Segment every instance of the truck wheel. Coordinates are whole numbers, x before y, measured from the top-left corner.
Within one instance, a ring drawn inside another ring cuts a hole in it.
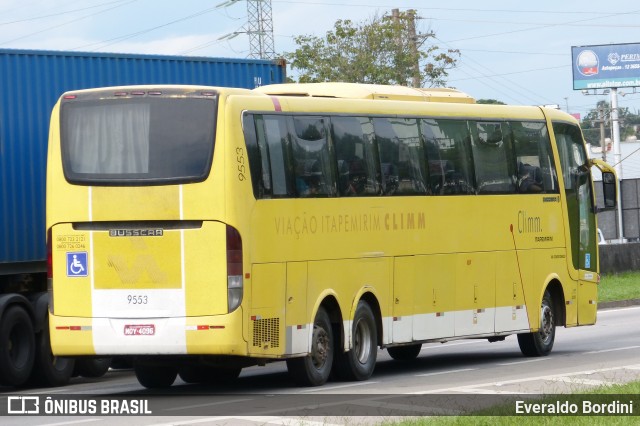
[[[35,342],[34,331],[32,321],[28,313],[21,306],[11,306],[5,312],[0,321],[0,384],[11,386],[19,386],[26,383],[31,373],[35,357]]]
[[[296,383],[301,386],[318,386],[326,383],[329,377],[333,363],[334,353],[334,339],[330,319],[325,309],[321,306],[316,315],[313,328],[312,344],[311,353],[304,357],[288,359],[287,364],[289,374]]]
[[[74,376],[76,375],[89,378],[96,378],[101,377],[110,369],[112,358],[78,358],[75,362]]]
[[[422,346],[421,344],[414,344],[410,345],[391,347],[387,348],[388,353],[394,360],[401,361],[411,361],[417,358],[421,350]]]
[[[352,338],[351,351],[336,353],[335,373],[339,378],[349,380],[366,380],[372,375],[375,365],[377,357],[377,338],[375,317],[368,303],[362,300],[358,303],[352,324]]]
[[[547,356],[551,351],[554,343],[556,327],[555,310],[554,300],[548,290],[546,290],[543,297],[541,305],[540,329],[536,332],[519,334],[517,336],[520,349],[523,354],[530,357],[537,356]]]
[[[134,365],[135,374],[140,384],[145,387],[150,389],[159,388],[166,388],[171,386],[174,382],[178,373],[176,368],[169,365],[160,363],[151,363],[136,361]]]
[[[54,387],[66,385],[69,381],[74,370],[75,360],[71,358],[55,356],[52,354],[50,341],[48,316],[45,316],[42,331],[36,337],[36,342],[35,361],[33,370],[30,380],[31,384]]]

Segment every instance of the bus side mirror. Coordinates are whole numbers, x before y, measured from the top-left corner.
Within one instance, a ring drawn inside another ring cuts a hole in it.
[[[608,172],[602,172],[602,184],[604,203],[604,207],[600,210],[611,210],[616,208],[617,196],[617,186],[616,177],[614,173]]]

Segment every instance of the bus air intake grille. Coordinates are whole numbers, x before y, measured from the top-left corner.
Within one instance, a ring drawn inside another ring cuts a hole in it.
[[[279,326],[280,318],[267,318],[265,319],[258,319],[253,321],[253,347],[262,347],[265,343],[269,343],[271,348],[279,348]]]

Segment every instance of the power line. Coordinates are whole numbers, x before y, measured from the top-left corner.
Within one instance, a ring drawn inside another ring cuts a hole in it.
[[[118,0],[99,4],[91,6],[81,8],[68,10],[61,12],[49,14],[14,20],[12,21],[0,22],[0,26],[10,25],[12,24],[28,22],[53,17],[64,15],[72,13],[96,8],[113,4],[121,3],[126,0]]]
[[[56,25],[34,32],[0,43],[0,46],[8,44],[12,42],[20,40],[58,28],[86,19],[90,17],[98,15],[121,7],[139,1],[137,0],[130,0],[126,2],[101,11],[86,15],[80,17],[75,19]]]

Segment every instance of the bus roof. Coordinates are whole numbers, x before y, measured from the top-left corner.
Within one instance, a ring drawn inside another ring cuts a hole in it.
[[[447,88],[413,88],[401,86],[335,82],[329,83],[298,83],[276,84],[257,87],[254,91],[270,95],[312,97],[344,98],[353,99],[380,99],[429,102],[475,103],[475,99],[468,95],[455,89]]]

